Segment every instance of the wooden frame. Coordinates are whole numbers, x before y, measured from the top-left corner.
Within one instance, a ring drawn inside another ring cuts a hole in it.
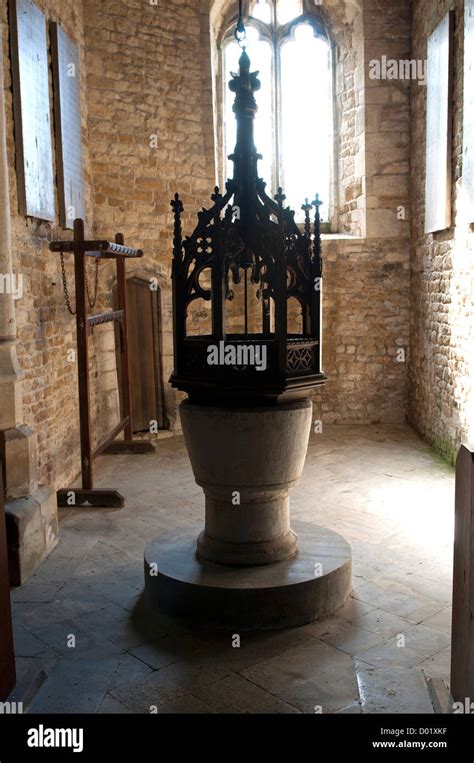
[[[425,199],[425,233],[433,233],[449,228],[451,224],[452,148],[452,112],[453,36],[454,14],[449,12],[428,39],[427,58],[426,136]]]
[[[455,528],[454,551],[452,631],[451,655],[451,695],[456,702],[474,701],[474,446],[462,445],[458,454],[456,465],[455,508]]]
[[[49,77],[46,20],[44,15],[31,0],[9,0],[9,10],[14,117],[15,127],[16,161],[18,184],[18,201],[20,214],[50,221],[55,220],[55,198],[49,89]]]
[[[82,488],[66,488],[58,491],[58,506],[69,506],[88,505],[119,508],[124,506],[124,497],[115,489],[95,489],[93,483],[93,460],[102,453],[121,453],[125,452],[142,453],[154,452],[153,443],[133,439],[132,433],[126,307],[125,259],[143,257],[143,251],[124,246],[123,234],[117,234],[114,243],[102,240],[86,241],[84,235],[84,221],[78,218],[74,222],[74,241],[55,241],[50,243],[50,250],[54,252],[73,252],[75,268],[77,348]],[[121,388],[122,416],[120,421],[98,445],[92,447],[90,403],[89,356],[89,334],[93,326],[118,320],[121,330]],[[88,315],[86,276],[86,256],[104,259],[116,259],[118,309],[93,315]],[[123,441],[113,442],[122,430],[126,436]]]
[[[57,22],[50,22],[53,77],[54,113],[56,141],[56,159],[60,223],[64,229],[72,229],[74,219],[85,216],[84,198],[83,165],[80,93],[79,55],[77,46]]]
[[[139,275],[133,275],[127,279],[128,298],[130,301],[130,287],[142,287],[144,292],[150,297],[151,307],[150,329],[153,339],[153,362],[152,366],[154,377],[153,382],[148,388],[154,387],[154,404],[156,408],[155,414],[152,418],[157,420],[158,429],[167,429],[167,419],[165,409],[163,383],[162,350],[162,342],[160,317],[162,313],[161,304],[161,289],[150,289],[150,280]],[[127,304],[127,311],[130,340],[133,338],[134,306],[133,300]],[[134,366],[134,353],[129,353],[131,380],[142,376],[141,370]],[[132,414],[134,409],[132,393]]]
[[[13,645],[13,640],[9,580],[8,558],[5,521],[4,502],[3,467],[0,460],[0,702],[5,700],[13,689],[16,683],[15,661]]]
[[[468,216],[469,223],[474,223],[474,88],[473,84],[474,78],[474,0],[465,0],[464,31],[464,80],[463,103],[463,174],[462,178],[463,200]]]

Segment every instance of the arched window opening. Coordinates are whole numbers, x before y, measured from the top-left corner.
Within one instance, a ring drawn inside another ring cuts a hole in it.
[[[257,95],[258,111],[255,126],[255,143],[263,158],[259,163],[259,175],[265,179],[273,193],[280,184],[284,189],[287,204],[295,210],[298,223],[303,220],[302,204],[306,197],[312,200],[316,191],[322,200],[321,215],[323,222],[331,219],[334,202],[332,196],[333,174],[333,124],[332,49],[327,33],[316,13],[310,13],[309,3],[299,0],[256,0],[249,4],[249,17],[246,21],[248,50],[254,71],[258,69],[262,87]],[[223,181],[232,176],[232,162],[227,159],[235,147],[235,119],[232,109],[233,95],[228,88],[231,72],[237,72],[240,49],[233,36],[235,19],[225,29],[222,38],[223,134]]]

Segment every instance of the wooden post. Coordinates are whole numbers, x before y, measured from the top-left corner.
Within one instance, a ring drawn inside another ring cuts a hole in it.
[[[453,586],[452,639],[451,652],[451,695],[456,702],[474,701],[474,446],[461,445],[456,464],[454,561]]]
[[[133,436],[132,429],[130,378],[128,347],[127,320],[127,297],[126,290],[125,259],[121,257],[117,257],[116,261],[118,310],[123,310],[123,316],[121,320],[121,344],[120,349],[121,371],[122,393],[122,419],[129,418],[128,422],[125,427],[124,432],[125,440],[132,440]],[[115,237],[115,242],[120,245],[124,245],[124,235],[118,232]]]
[[[84,221],[77,218],[74,222],[74,241],[52,241],[49,247],[51,251],[64,253],[73,251],[75,268],[77,347],[82,487],[57,490],[58,506],[79,506],[88,505],[120,508],[124,506],[124,497],[115,489],[93,489],[93,460],[102,453],[151,453],[155,450],[152,442],[132,439],[130,382],[128,362],[128,350],[126,322],[126,288],[124,259],[128,257],[138,258],[144,256],[142,250],[122,246],[123,238],[122,234],[117,234],[115,244],[105,240],[84,241]],[[122,344],[120,350],[123,386],[122,403],[125,417],[92,449],[90,401],[89,361],[88,356],[89,328],[120,319],[122,326]],[[86,274],[86,259],[88,255],[101,259],[117,258],[117,278],[119,309],[100,313],[96,315],[88,315],[88,298]],[[118,442],[113,442],[121,431],[125,431],[125,440]],[[71,492],[74,496],[74,503],[70,502]]]
[[[4,701],[13,689],[16,683],[15,662],[13,647],[13,643],[9,580],[8,560],[7,549],[4,506],[4,498],[3,475],[0,461],[0,701]]]
[[[90,393],[88,359],[89,355],[88,350],[87,302],[86,283],[86,255],[81,247],[77,246],[74,252],[76,295],[76,308],[78,380],[80,416],[81,465],[82,477],[82,489],[91,490],[93,486],[92,453],[90,423]],[[84,223],[82,219],[75,219],[74,224],[74,242],[80,245],[84,240]]]

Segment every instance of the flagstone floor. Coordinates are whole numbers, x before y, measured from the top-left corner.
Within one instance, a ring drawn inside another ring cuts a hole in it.
[[[303,480],[292,494],[292,516],[329,527],[344,535],[353,548],[354,591],[351,600],[330,619],[287,631],[242,633],[240,647],[234,647],[231,632],[212,632],[179,624],[164,616],[149,614],[141,596],[143,580],[143,550],[149,539],[203,517],[203,495],[194,480],[181,436],[158,440],[156,456],[103,456],[96,466],[101,486],[118,487],[126,497],[125,510],[84,509],[61,510],[60,545],[30,580],[13,594],[19,692],[36,680],[39,687],[29,705],[29,712],[170,713],[338,713],[433,712],[425,682],[428,677],[449,678],[454,472],[441,462],[407,426],[327,427],[322,434],[312,434]]]

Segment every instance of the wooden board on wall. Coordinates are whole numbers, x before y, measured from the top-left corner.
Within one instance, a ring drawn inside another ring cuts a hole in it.
[[[77,45],[55,21],[50,24],[51,33],[53,76],[54,108],[56,143],[56,155],[60,220],[61,227],[72,229],[75,218],[85,218],[84,200],[83,165],[79,65],[79,55]]]
[[[159,324],[160,316],[159,293],[150,289],[150,282],[136,277],[131,277],[127,282],[127,323],[129,343],[129,357],[133,432],[150,431],[150,421],[157,421],[159,430],[165,427],[162,392],[162,375],[160,345],[160,329]]]
[[[49,88],[49,79],[46,20],[44,14],[29,0],[9,0],[9,10],[11,45],[13,94],[19,212],[23,214],[45,220],[54,221],[55,207],[52,144]]]
[[[463,113],[463,177],[462,182],[463,194],[463,201],[467,206],[469,222],[474,222],[474,0],[465,0],[464,37],[464,80]]]
[[[454,14],[449,12],[428,39],[427,64],[426,153],[425,208],[425,232],[430,233],[447,229],[451,224],[451,161],[452,139],[452,79],[453,57],[452,35]]]

